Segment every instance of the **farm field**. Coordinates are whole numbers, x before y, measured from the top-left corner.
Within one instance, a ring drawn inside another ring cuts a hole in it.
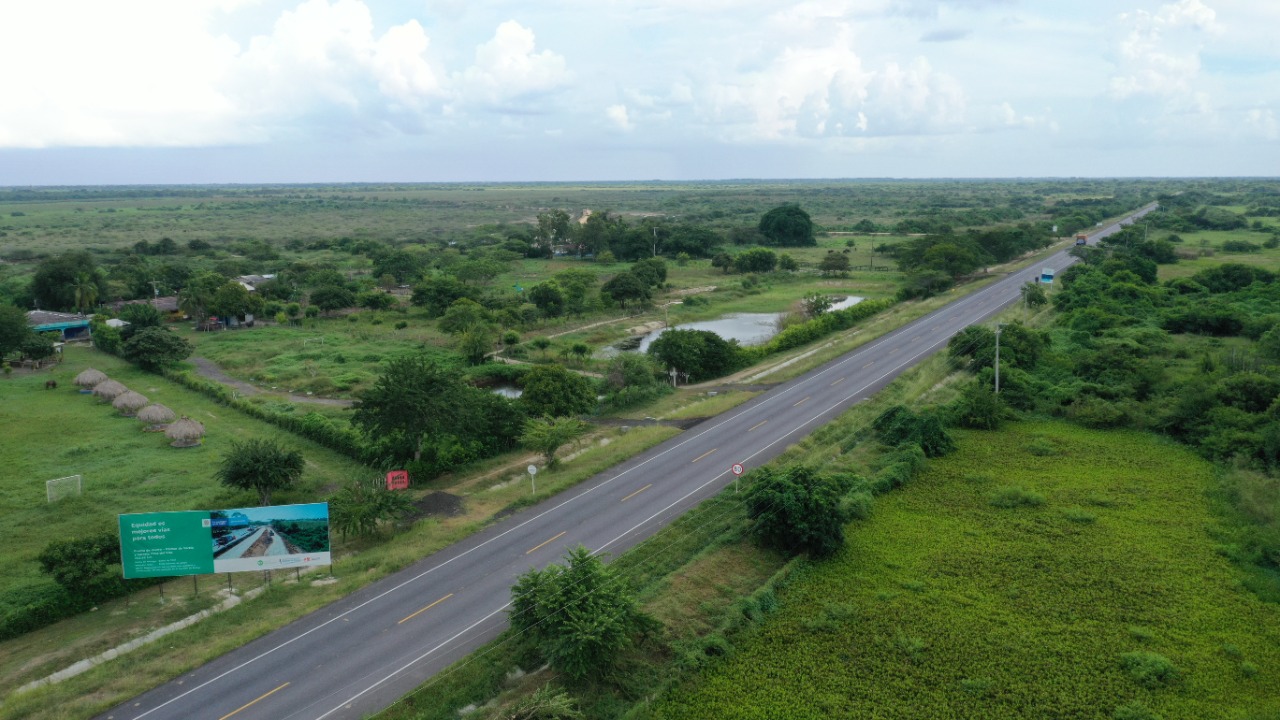
[[[957,453],[936,461],[909,487],[881,498],[871,519],[852,526],[847,547],[828,563],[803,565],[779,594],[779,611],[739,641],[733,651],[631,718],[807,718],[852,717],[903,718],[1268,718],[1280,711],[1280,610],[1241,587],[1239,570],[1215,551],[1212,533],[1217,522],[1206,495],[1215,486],[1214,468],[1185,449],[1142,433],[1090,431],[1060,423],[1024,422],[997,433],[963,432]],[[1008,496],[1025,498],[1021,504],[1000,502]]]

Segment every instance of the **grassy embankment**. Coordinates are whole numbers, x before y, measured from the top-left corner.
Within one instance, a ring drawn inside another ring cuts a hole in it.
[[[827,564],[802,564],[778,596],[780,609],[731,653],[632,718],[803,718],[858,717],[904,718],[1155,717],[1115,712],[1140,705],[1166,718],[1265,718],[1280,712],[1280,608],[1263,602],[1241,586],[1241,571],[1217,553],[1209,534],[1218,523],[1206,495],[1216,486],[1213,466],[1169,442],[1142,433],[1089,431],[1060,423],[1021,423],[996,433],[963,433],[959,452],[937,461],[910,487],[881,499],[871,520],[854,525],[847,548]],[[1157,673],[1145,676],[1125,658],[1147,658]],[[1174,668],[1167,675],[1159,658],[1134,653],[1159,654]]]
[[[71,348],[63,365],[51,374],[16,376],[0,385],[0,416],[9,430],[0,439],[0,457],[10,469],[0,481],[0,510],[7,521],[0,589],[9,592],[52,582],[40,573],[34,557],[55,537],[78,537],[100,528],[113,527],[116,513],[230,507],[256,504],[256,496],[229,492],[212,480],[212,471],[233,438],[272,437],[303,451],[308,461],[301,487],[275,496],[277,503],[319,501],[348,478],[374,472],[341,456],[214,403],[200,395],[97,352]],[[530,497],[526,475],[508,467],[525,456],[518,452],[495,458],[466,475],[445,477],[413,491],[414,498],[442,489],[460,497],[463,511],[456,517],[420,519],[393,542],[334,539],[336,584],[276,584],[267,596],[220,615],[57,686],[18,696],[8,695],[15,688],[216,603],[225,588],[225,577],[177,578],[166,585],[163,596],[155,589],[103,604],[97,612],[83,614],[0,644],[0,687],[6,695],[0,717],[88,717],[108,705],[214,657],[464,537],[486,524],[501,510],[551,496],[679,432],[667,427],[601,432],[558,470],[539,475],[539,495]],[[209,434],[203,447],[181,450],[168,447],[162,435],[143,433],[139,422],[114,416],[113,410],[69,389],[75,373],[91,364],[148,396],[204,423]],[[75,473],[85,476],[85,496],[51,505],[45,504],[43,480]],[[258,586],[262,578],[251,573],[234,575],[237,593]],[[56,377],[62,386],[56,391],[42,390],[46,378]]]

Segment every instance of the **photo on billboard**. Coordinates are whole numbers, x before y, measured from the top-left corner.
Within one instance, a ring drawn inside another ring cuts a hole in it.
[[[290,568],[330,564],[328,503],[243,508],[209,511],[191,511],[125,514],[119,516],[122,564],[125,579]]]
[[[214,511],[210,513],[214,572],[233,572],[330,564],[328,503],[311,504],[257,507]]]

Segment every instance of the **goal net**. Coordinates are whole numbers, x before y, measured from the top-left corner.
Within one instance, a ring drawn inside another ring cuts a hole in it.
[[[82,478],[80,474],[66,477],[54,479],[46,481],[47,498],[49,503],[71,496],[77,496],[82,494]]]

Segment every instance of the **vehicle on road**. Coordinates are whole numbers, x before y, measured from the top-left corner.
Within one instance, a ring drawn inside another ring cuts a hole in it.
[[[1089,235],[1082,233],[1076,235],[1075,240],[1075,246],[1083,246],[1087,244],[1088,236]]]

